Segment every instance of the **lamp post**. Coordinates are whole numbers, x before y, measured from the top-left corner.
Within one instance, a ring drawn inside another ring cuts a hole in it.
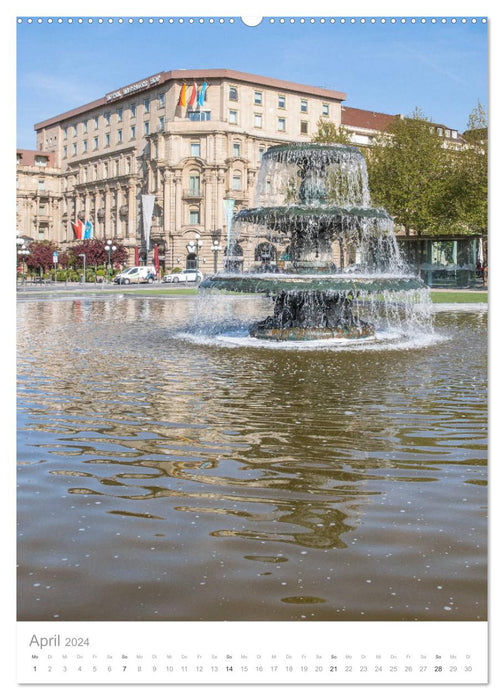
[[[111,252],[117,250],[117,247],[113,244],[112,240],[107,240],[107,244],[105,246],[105,250],[107,251],[108,255],[108,260],[107,277],[109,283],[110,281],[111,258]]]
[[[195,259],[196,265],[195,269],[198,270],[199,266],[199,252],[203,244],[200,239],[201,238],[199,233],[195,233],[195,241],[191,240],[186,246],[189,254],[195,255]]]
[[[86,254],[79,254],[79,257],[83,258],[83,281],[85,284],[86,280]]]
[[[22,245],[21,249],[18,250],[18,255],[21,256],[22,270],[22,282],[24,285],[25,277],[25,262],[26,258],[30,253],[30,252],[26,247],[24,241],[22,241]]]
[[[214,257],[214,274],[217,273],[218,263],[218,254],[219,252],[222,248],[218,240],[214,240],[212,244],[211,249],[213,251]]]

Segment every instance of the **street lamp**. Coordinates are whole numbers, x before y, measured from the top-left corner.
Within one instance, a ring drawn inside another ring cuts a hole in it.
[[[112,245],[112,240],[107,240],[107,244],[105,246],[105,250],[107,251],[108,255],[108,261],[107,276],[109,283],[110,281],[111,258],[111,252],[112,252],[118,249],[115,245]]]
[[[83,258],[83,281],[85,284],[86,280],[86,254],[79,254],[79,257]]]
[[[30,253],[30,252],[26,247],[24,241],[22,241],[22,245],[21,249],[18,250],[18,255],[21,256],[22,268],[22,282],[24,285],[25,277],[25,262],[26,258]]]
[[[212,244],[211,249],[213,251],[214,255],[214,273],[217,273],[218,261],[218,253],[222,248],[218,240],[214,240]]]
[[[203,245],[200,239],[201,237],[199,233],[195,233],[195,241],[191,240],[186,246],[188,253],[195,256],[196,266],[196,270],[200,269],[199,268],[199,251]]]

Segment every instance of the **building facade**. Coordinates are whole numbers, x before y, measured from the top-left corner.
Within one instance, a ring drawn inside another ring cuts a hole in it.
[[[131,265],[138,259],[151,264],[155,246],[162,270],[199,266],[204,274],[211,274],[228,254],[239,267],[267,261],[261,242],[227,251],[228,212],[253,206],[257,177],[263,153],[274,144],[312,141],[321,117],[347,129],[355,146],[366,147],[400,115],[391,115],[343,106],[345,93],[226,69],[163,71],[115,90],[97,100],[36,124],[36,151],[17,150],[17,235],[26,240],[51,240],[64,250],[76,240],[72,224],[79,220],[93,224],[93,237],[122,243],[128,250]],[[465,140],[459,133],[440,124],[431,124],[447,147],[462,148]],[[148,233],[144,225],[141,196],[150,195],[155,199]]]
[[[331,119],[338,127],[341,122],[341,104],[345,97],[344,93],[224,69],[163,72],[109,93],[100,99],[35,125],[37,153],[48,155],[55,170],[56,191],[50,228],[36,227],[33,216],[20,214],[19,235],[36,239],[49,238],[65,248],[75,240],[71,223],[78,219],[93,223],[95,238],[114,239],[128,247],[133,263],[134,249],[139,248],[141,258],[151,260],[153,246],[157,245],[162,266],[166,269],[194,264],[194,255],[188,252],[188,243],[199,237],[200,246],[198,264],[204,273],[212,273],[214,264],[213,244],[216,240],[225,254],[227,224],[224,201],[230,200],[235,210],[252,205],[257,175],[263,152],[272,145],[287,142],[312,140],[320,117]],[[148,251],[142,219],[142,197],[145,193],[155,196]]]

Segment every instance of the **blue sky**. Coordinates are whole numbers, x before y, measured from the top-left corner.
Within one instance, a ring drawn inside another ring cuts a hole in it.
[[[349,16],[343,25],[338,17],[333,25],[327,17],[325,23],[296,20],[271,23],[267,17],[257,27],[248,27],[238,17],[230,24],[228,14],[224,23],[210,23],[207,16],[201,24],[197,14],[193,23],[176,21],[159,23],[155,14],[153,24],[139,22],[137,15],[122,15],[125,21],[120,25],[117,15],[104,15],[115,20],[98,24],[96,15],[83,15],[83,24],[53,21],[50,25],[42,14],[43,21],[29,23],[24,18],[17,28],[17,148],[36,148],[33,124],[99,98],[114,89],[161,71],[184,68],[228,68],[337,90],[347,94],[346,105],[380,112],[411,114],[417,106],[428,118],[460,130],[465,130],[469,114],[479,101],[487,108],[487,25],[481,22],[451,22],[451,15],[446,23],[406,19],[402,24],[400,15],[396,22],[351,22]]]

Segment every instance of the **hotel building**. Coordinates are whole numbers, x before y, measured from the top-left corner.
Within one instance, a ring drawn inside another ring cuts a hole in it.
[[[55,241],[63,250],[76,240],[71,223],[79,220],[93,223],[95,238],[112,239],[128,247],[132,264],[137,250],[141,259],[152,263],[152,250],[156,244],[163,269],[198,265],[205,274],[213,273],[215,258],[211,247],[217,240],[222,254],[226,253],[227,224],[224,203],[227,199],[235,210],[253,206],[256,180],[263,152],[271,145],[312,140],[322,117],[348,129],[356,146],[371,145],[374,134],[383,130],[395,116],[344,107],[345,93],[226,69],[178,70],[158,73],[113,91],[95,101],[35,124],[36,151],[17,150],[17,233],[26,239]],[[154,195],[148,252],[142,218],[142,195]],[[188,244],[199,238],[200,245],[198,260]],[[260,249],[247,254],[260,262]],[[245,267],[255,261],[244,259]]]

